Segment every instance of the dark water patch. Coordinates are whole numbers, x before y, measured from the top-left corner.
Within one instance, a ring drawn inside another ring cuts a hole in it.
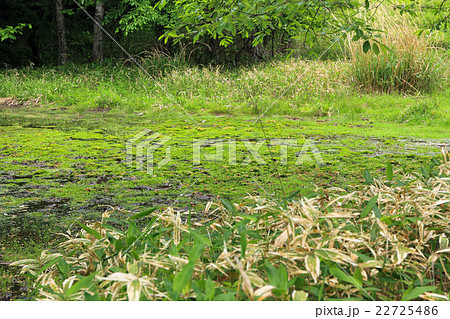
[[[5,180],[2,182],[6,185],[11,184],[18,186],[23,186],[29,183],[29,181],[17,180]]]
[[[145,185],[139,185],[137,186],[136,186],[129,188],[130,190],[145,191],[155,191],[157,188],[153,186]]]
[[[38,195],[38,193],[34,191],[31,191],[23,189],[20,189],[16,190],[8,190],[2,194],[5,196],[9,196],[13,198],[24,198],[37,197]]]
[[[21,174],[16,174],[13,172],[2,172],[4,173],[0,173],[0,179],[5,180],[13,180],[26,179],[30,179],[34,177],[36,175],[34,174],[27,174],[19,175]]]
[[[68,158],[73,159],[98,159],[97,157],[93,156],[84,156],[79,155],[75,156],[68,156]]]
[[[41,177],[42,180],[45,180],[60,184],[72,183],[76,182],[80,180],[80,178],[75,178],[74,176],[70,175],[59,175],[57,176],[49,176]]]
[[[32,288],[28,286],[24,280],[18,279],[21,277],[18,270],[12,275],[13,281],[8,283],[8,291],[0,295],[0,301],[18,301],[33,300],[30,296],[30,291],[31,293]]]
[[[174,201],[178,195],[176,194],[154,195],[149,194],[148,198],[147,200],[130,202],[124,205],[127,210],[131,207],[139,208],[144,207],[152,207],[156,205],[163,206],[170,206]],[[135,194],[130,194],[123,197],[127,198],[135,198],[139,195]]]
[[[101,138],[83,138],[69,137],[69,140],[82,141],[102,141],[105,139]]]
[[[191,199],[191,202],[196,203],[212,201],[217,197],[212,194],[205,194],[201,192],[195,192],[193,193],[187,194],[184,196]]]
[[[19,238],[24,241],[27,240],[39,241],[47,237],[52,233],[56,233],[61,231],[61,219],[56,216],[40,216],[35,214],[22,211],[12,211],[7,213],[3,213],[0,219],[0,237],[9,240],[15,238]],[[8,244],[6,240],[3,244]]]
[[[404,142],[406,147],[409,149],[426,148],[432,148],[437,149],[446,148],[450,148],[450,140],[444,141],[446,140],[431,140],[411,139],[398,139],[399,142]]]
[[[121,209],[120,204],[120,203],[115,200],[113,196],[106,196],[98,195],[93,198],[82,204],[75,209],[80,212],[90,213],[97,212],[104,212],[106,209],[111,208]]]
[[[58,130],[58,125],[56,124],[51,124],[45,125],[47,124],[42,124],[30,122],[28,123],[24,123],[20,125],[24,128],[34,128],[45,129]]]
[[[65,197],[60,198],[56,197],[57,198],[50,198],[33,201],[26,202],[22,207],[22,211],[32,212],[49,213],[59,215],[63,214],[67,214],[70,210],[70,205],[69,205],[71,198],[63,198]]]
[[[9,162],[10,165],[19,165],[29,167],[42,168],[46,168],[50,169],[51,168],[55,168],[55,166],[45,161],[32,160],[30,161],[16,161],[14,160]]]

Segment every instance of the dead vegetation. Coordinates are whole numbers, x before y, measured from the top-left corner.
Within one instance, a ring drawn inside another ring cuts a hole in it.
[[[17,108],[24,107],[37,106],[40,102],[40,98],[25,100],[17,100],[13,98],[9,97],[0,97],[0,108]]]

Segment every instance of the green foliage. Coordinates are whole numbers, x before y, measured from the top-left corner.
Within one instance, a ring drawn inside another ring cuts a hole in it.
[[[348,33],[351,39],[361,41],[362,51],[378,54],[386,50],[385,44],[380,41],[378,28],[373,24],[373,14],[378,10],[379,4],[373,1],[340,0],[285,1],[281,0],[207,1],[175,0],[103,0],[105,8],[103,27],[114,38],[113,42],[105,35],[104,42],[106,57],[123,58],[124,54],[116,42],[133,55],[157,46],[170,55],[181,54],[187,59],[201,64],[218,63],[246,63],[288,54],[311,58],[337,58],[338,47],[342,47]],[[24,0],[4,0],[4,9],[1,13],[0,40],[4,42],[0,50],[1,64],[6,66],[52,64],[56,62],[55,40],[58,36],[53,19],[54,11],[54,0],[39,0],[30,5]],[[387,1],[399,14],[412,16],[423,34],[432,34],[436,43],[441,47],[448,47],[448,3],[434,1],[423,3],[419,6],[410,1],[393,2]],[[67,35],[69,56],[72,61],[85,62],[89,59],[93,33],[92,20],[73,2],[65,1],[63,11]],[[80,4],[90,12],[97,1],[93,0],[79,0]],[[5,41],[19,37],[24,41]],[[33,29],[25,30],[31,24]],[[165,39],[164,44],[157,39]],[[180,46],[171,45],[179,42]]]
[[[375,196],[369,200],[366,205],[363,211],[360,216],[362,217],[360,218],[365,218],[372,210],[376,204],[377,200],[378,200],[378,196]]]
[[[431,292],[437,289],[438,288],[433,286],[430,286],[426,287],[416,287],[411,290],[406,291],[403,297],[402,296],[402,301],[409,301],[415,299],[416,299],[421,295],[427,292]]]
[[[143,1],[127,0],[125,1],[121,1],[121,6],[128,9],[122,11],[124,13],[114,13],[114,16],[120,16],[119,24],[119,28],[124,31],[125,34],[142,30],[149,31],[153,31],[156,27],[168,25],[172,20],[170,6],[169,4],[167,10],[159,10],[155,7],[157,2],[156,0],[148,1]]]
[[[435,99],[432,99],[428,101],[420,101],[420,100],[413,104],[403,109],[397,120],[403,123],[411,122],[420,123],[427,123],[435,118],[439,117],[438,111],[439,107],[439,101]]]
[[[104,24],[116,26],[115,32],[123,31],[126,36],[137,31],[151,31],[159,26],[165,26],[171,21],[170,10],[171,4],[168,5],[169,10],[158,10],[156,7],[157,0],[144,1],[140,0],[105,0],[101,1],[105,4],[105,11]],[[97,0],[83,0],[79,2],[85,7],[94,6]]]
[[[318,34],[323,35],[357,30],[363,36],[363,30],[368,28],[365,20],[356,18],[354,14],[361,10],[369,10],[368,1],[362,9],[357,1],[316,1],[248,0],[236,2],[231,0],[223,1],[198,1],[178,0],[173,3],[176,18],[162,37],[166,40],[173,38],[176,42],[186,38],[190,39],[194,43],[205,38],[219,39],[219,45],[226,47],[239,39],[250,39],[253,46],[265,43],[266,38],[274,38],[275,34],[282,34],[289,38],[302,39],[304,45],[311,46],[317,39]],[[158,8],[164,8],[168,1],[159,1]],[[352,22],[341,24],[344,18],[348,20],[352,16]]]
[[[18,34],[22,34],[22,30],[27,27],[31,29],[32,28],[31,24],[21,23],[16,26],[17,27],[7,26],[3,28],[0,28],[0,41],[2,42],[9,39],[11,40],[15,40]]]
[[[423,22],[423,27],[422,32],[427,29],[431,31],[431,32],[448,30],[449,24],[449,20],[450,4],[445,0],[432,0],[430,1],[422,1],[421,4],[424,13]]]

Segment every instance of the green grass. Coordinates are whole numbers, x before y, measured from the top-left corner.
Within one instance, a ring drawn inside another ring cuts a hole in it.
[[[390,122],[407,121],[401,113],[408,108],[414,108],[419,104],[429,105],[429,112],[439,114],[436,118],[426,119],[434,124],[448,125],[450,97],[444,78],[435,92],[426,95],[378,94],[361,94],[353,86],[349,72],[349,63],[323,61],[315,62],[307,62],[296,60],[269,62],[255,67],[224,70],[218,67],[184,67],[156,77],[156,83],[136,67],[125,67],[119,63],[111,62],[104,66],[85,65],[81,66],[70,65],[59,69],[34,69],[10,70],[2,72],[3,80],[0,86],[0,97],[14,97],[18,99],[37,99],[43,108],[66,108],[79,113],[90,111],[104,111],[161,113],[161,111],[176,112],[181,116],[186,116],[186,111],[194,117],[201,114],[248,115],[260,114],[317,117],[332,115],[351,117],[357,114],[369,114]]]
[[[350,57],[350,68],[353,82],[357,84],[361,89],[370,92],[376,91],[385,92],[411,92],[416,93],[432,91],[436,85],[446,80],[448,68],[445,64],[445,59],[431,46],[432,39],[425,33],[418,36],[418,27],[415,21],[406,15],[402,15],[386,5],[379,7],[374,15],[373,28],[377,30],[384,30],[371,42],[364,38],[357,40],[348,38],[346,47]]]

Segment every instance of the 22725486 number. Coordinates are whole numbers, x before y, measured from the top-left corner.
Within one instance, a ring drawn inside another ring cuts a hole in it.
[[[435,316],[438,315],[438,306],[376,306],[377,309],[376,314],[378,316],[386,316],[401,315],[407,316],[418,315],[422,315],[426,316],[431,315]]]

